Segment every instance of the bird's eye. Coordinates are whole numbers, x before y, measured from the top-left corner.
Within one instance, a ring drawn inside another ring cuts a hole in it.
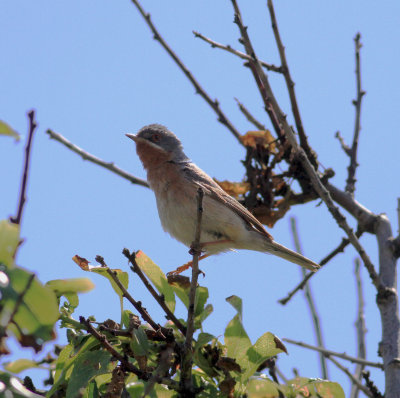
[[[154,134],[151,136],[151,140],[156,143],[160,141],[161,140],[161,136],[158,134]]]

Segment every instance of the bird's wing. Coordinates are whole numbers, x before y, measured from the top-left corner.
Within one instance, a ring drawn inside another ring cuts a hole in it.
[[[204,194],[219,202],[224,204],[237,214],[252,228],[273,241],[273,238],[265,229],[263,225],[243,206],[235,199],[229,195],[210,177],[193,163],[187,163],[183,168],[184,173],[186,178],[191,182],[202,188],[204,190]]]

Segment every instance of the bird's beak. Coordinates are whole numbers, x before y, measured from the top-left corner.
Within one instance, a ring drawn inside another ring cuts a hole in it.
[[[136,135],[132,134],[125,134],[126,136],[136,142],[137,142],[138,137]]]

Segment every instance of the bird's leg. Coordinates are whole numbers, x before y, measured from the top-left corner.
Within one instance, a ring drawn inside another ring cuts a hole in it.
[[[232,240],[226,239],[224,240],[220,240],[207,242],[203,242],[201,243],[196,247],[193,245],[190,246],[189,254],[193,255],[197,253],[201,254],[205,246],[209,246],[217,244],[225,243],[229,243],[233,241]],[[179,267],[174,271],[168,272],[167,275],[178,275],[192,266],[193,261],[192,260],[187,263]],[[209,256],[211,254],[204,254],[199,256],[199,261]],[[203,271],[199,271],[204,275],[205,275]]]
[[[179,267],[175,270],[167,273],[167,276],[174,275],[178,275],[192,266],[193,261],[192,260]],[[205,254],[200,256],[199,257],[198,259],[199,261],[209,256],[211,254]],[[203,271],[199,271],[204,275],[205,275]]]

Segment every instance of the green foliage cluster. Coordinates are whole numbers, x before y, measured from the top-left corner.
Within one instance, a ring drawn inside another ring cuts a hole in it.
[[[35,277],[27,290],[26,287],[31,274],[14,264],[13,255],[19,243],[18,227],[3,220],[0,224],[0,259],[2,266],[2,297],[1,320],[8,319],[15,312],[12,322],[2,322],[3,343],[8,334],[13,334],[24,346],[29,345],[39,351],[43,343],[52,339],[56,320],[61,319],[61,328],[66,328],[68,343],[47,364],[21,358],[5,365],[5,372],[0,375],[4,388],[14,391],[14,396],[32,397],[37,395],[27,390],[21,383],[10,382],[15,379],[10,373],[18,373],[32,367],[45,367],[50,371],[48,397],[83,397],[88,398],[106,396],[119,387],[118,383],[121,379],[123,387],[131,397],[141,397],[145,393],[152,397],[178,397],[180,371],[179,367],[184,335],[169,321],[163,326],[172,331],[168,337],[162,337],[129,310],[123,308],[123,293],[103,267],[89,267],[88,271],[97,273],[107,278],[121,302],[121,321],[96,322],[92,316],[89,320],[104,340],[99,339],[88,331],[84,324],[75,320],[73,316],[79,303],[78,294],[89,290],[93,287],[89,279],[55,280],[42,285]],[[279,392],[287,397],[304,396],[339,397],[344,396],[340,386],[335,383],[315,379],[297,378],[281,386],[260,371],[269,364],[268,360],[287,350],[277,337],[267,331],[252,345],[242,323],[242,300],[234,295],[226,300],[238,311],[225,329],[223,343],[216,337],[203,330],[203,322],[212,312],[212,305],[208,303],[208,289],[199,285],[195,305],[195,327],[197,332],[193,347],[193,377],[195,387],[200,397],[235,396],[262,397],[279,397]],[[139,252],[136,257],[139,266],[156,288],[170,310],[174,312],[177,298],[188,307],[188,287],[168,283],[166,276],[144,253]],[[139,370],[143,378],[129,371],[106,349],[105,341]],[[125,288],[129,288],[129,274],[120,270],[113,270]],[[175,382],[168,388],[161,380]]]

